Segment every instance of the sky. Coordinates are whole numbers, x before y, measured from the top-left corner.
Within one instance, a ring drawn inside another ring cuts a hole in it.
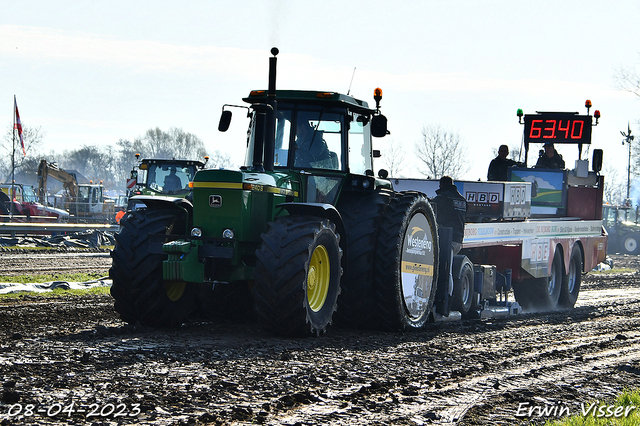
[[[42,149],[59,152],[88,145],[113,146],[120,139],[133,139],[156,127],[165,130],[175,126],[200,137],[209,153],[218,150],[229,154],[236,165],[243,164],[247,120],[244,113],[236,112],[229,132],[221,133],[216,129],[223,104],[240,105],[251,90],[267,88],[269,49],[279,47],[277,88],[346,92],[373,105],[373,89],[383,88],[382,110],[388,119],[389,136],[374,140],[374,149],[385,150],[392,141],[406,150],[403,177],[422,177],[414,152],[424,126],[440,126],[459,135],[464,143],[469,171],[462,178],[468,180],[486,179],[487,168],[499,145],[520,146],[523,128],[515,115],[519,107],[529,114],[538,111],[576,111],[584,115],[586,98],[603,114],[593,133],[592,147],[604,149],[604,163],[626,177],[627,151],[620,134],[630,124],[633,134],[639,134],[640,97],[619,89],[614,78],[619,67],[640,67],[639,1],[539,0],[358,1],[248,0],[237,2],[212,0],[174,1],[90,1],[2,0],[0,32],[0,124],[12,125],[15,94],[23,124],[40,127],[45,134]],[[567,145],[559,149],[571,169],[577,156],[577,147]]]

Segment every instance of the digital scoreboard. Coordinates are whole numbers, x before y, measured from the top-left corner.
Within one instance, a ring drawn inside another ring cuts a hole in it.
[[[591,144],[592,120],[592,116],[588,115],[579,115],[576,113],[550,113],[541,112],[531,115],[524,115],[524,139],[525,143],[566,143],[587,144]]]

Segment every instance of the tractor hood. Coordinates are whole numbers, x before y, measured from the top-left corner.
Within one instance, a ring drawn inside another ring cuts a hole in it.
[[[194,190],[199,188],[218,189],[230,189],[272,193],[275,194],[297,197],[299,182],[296,175],[292,173],[266,173],[250,171],[220,170],[215,170],[207,169],[197,173],[192,184]]]

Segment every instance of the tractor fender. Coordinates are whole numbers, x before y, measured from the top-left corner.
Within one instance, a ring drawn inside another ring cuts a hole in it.
[[[169,209],[173,209],[181,211],[185,211],[191,216],[193,209],[193,204],[184,198],[161,196],[154,196],[138,195],[130,198],[130,202],[140,203],[145,204],[148,210]]]
[[[341,236],[341,245],[346,242],[346,232],[341,215],[333,205],[324,203],[311,203],[289,202],[278,204],[276,207],[277,208],[286,210],[290,215],[297,215],[295,216],[308,215],[326,218],[332,221],[336,225],[336,229]]]
[[[182,217],[182,224],[185,228],[184,233],[188,235],[188,230],[192,222],[193,214],[193,204],[184,198],[161,196],[151,196],[139,195],[139,196],[130,197],[127,211],[137,210],[140,209],[140,204],[145,205],[147,210],[172,210],[178,213],[178,217]]]

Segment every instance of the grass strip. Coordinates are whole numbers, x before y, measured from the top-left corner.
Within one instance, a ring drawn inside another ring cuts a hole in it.
[[[544,426],[637,426],[640,422],[640,390],[626,390],[618,396],[614,402],[608,401],[593,401],[581,404],[577,413],[560,420],[551,420],[546,422]]]

